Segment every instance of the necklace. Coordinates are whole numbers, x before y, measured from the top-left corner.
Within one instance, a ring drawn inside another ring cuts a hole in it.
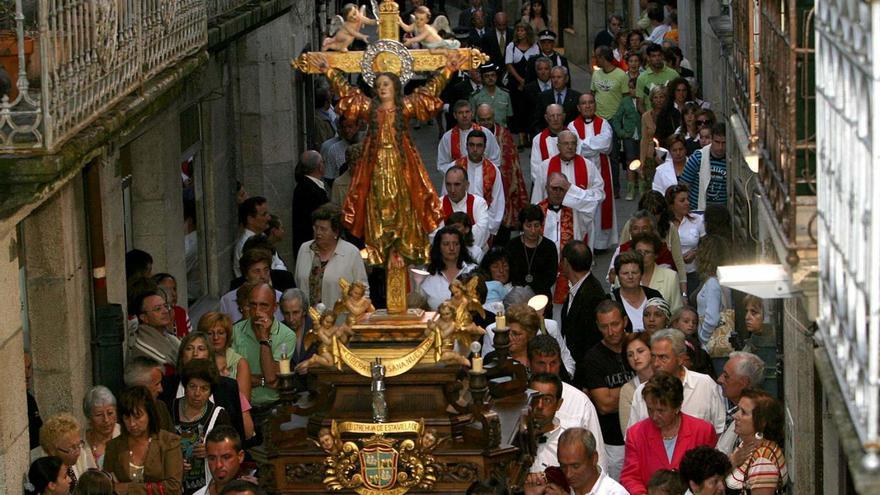
[[[523,239],[523,244],[524,252],[526,256],[527,264],[527,274],[525,277],[525,282],[528,284],[532,283],[534,278],[531,272],[532,270],[532,264],[537,253],[537,245],[534,249],[534,251],[531,256],[529,256],[528,249]]]

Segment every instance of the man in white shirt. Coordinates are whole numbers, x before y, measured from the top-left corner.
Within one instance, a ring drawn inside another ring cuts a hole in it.
[[[563,429],[576,428],[585,428],[594,436],[599,465],[605,467],[605,447],[596,409],[586,394],[574,387],[563,381],[562,386],[562,404],[556,413],[556,417]],[[556,339],[549,335],[538,335],[529,341],[527,350],[530,366],[533,373],[547,373],[559,376],[562,369],[561,360],[561,348]]]
[[[662,371],[678,377],[683,382],[684,393],[681,411],[689,415],[706,421],[713,425],[717,434],[721,434],[725,428],[726,410],[719,386],[707,375],[689,370],[682,364],[687,356],[684,333],[675,329],[664,329],[654,333],[651,338],[652,365],[655,371]],[[642,396],[643,384],[635,390],[627,428],[648,417],[646,404]]]
[[[557,454],[558,465],[564,474],[572,495],[629,495],[625,489],[602,469],[598,461],[598,454],[599,450],[595,439],[589,430],[576,427],[567,429],[563,432],[558,441]],[[541,476],[529,476],[525,486],[525,495],[541,495],[545,493],[546,482]]]
[[[532,203],[536,204],[540,199],[535,200],[543,195],[543,185],[546,179],[544,178],[540,179],[540,185],[535,181],[539,180],[538,175],[541,163],[560,153],[557,143],[559,133],[565,130],[564,110],[562,106],[557,104],[551,104],[547,108],[543,117],[549,126],[534,136],[532,143],[530,156],[531,174],[533,185]]]
[[[496,163],[486,158],[485,153],[488,135],[481,130],[474,130],[467,135],[467,155],[454,160],[453,165],[466,170],[468,181],[468,192],[484,199],[487,205],[489,218],[488,231],[490,235],[496,234],[504,217],[505,201],[502,176],[499,168]],[[441,194],[447,194],[446,185],[444,180]]]
[[[618,232],[613,190],[612,165],[609,154],[612,148],[613,136],[613,131],[609,122],[596,115],[596,102],[593,93],[586,93],[581,95],[578,104],[580,115],[567,126],[568,130],[575,133],[578,139],[579,153],[600,172],[603,183],[604,199],[597,207],[591,235],[591,246],[595,249],[606,249],[616,246],[618,242]]]
[[[437,160],[437,168],[442,173],[455,164],[456,160],[467,156],[467,137],[473,130],[481,130],[486,134],[485,156],[488,160],[497,165],[501,158],[501,151],[495,136],[492,131],[473,122],[473,110],[467,100],[459,100],[453,106],[453,115],[456,121],[456,125],[444,133],[438,145]]]
[[[558,376],[547,373],[534,373],[530,379],[529,388],[533,390],[532,395],[529,400],[530,415],[534,426],[538,444],[534,460],[529,473],[542,473],[547,466],[558,466],[557,453],[558,439],[564,430],[556,416],[557,412],[564,402],[562,396],[562,383]]]
[[[236,243],[234,250],[233,269],[236,277],[242,276],[239,266],[239,261],[242,255],[245,242],[256,234],[265,232],[268,227],[270,217],[267,199],[258,195],[247,199],[239,205],[238,212],[239,224],[243,227],[243,231]],[[279,270],[288,270],[285,264],[276,253],[273,256],[271,268]]]
[[[442,221],[435,232],[446,225],[446,221],[453,213],[460,212],[466,213],[472,224],[471,231],[474,241],[474,245],[484,252],[488,250],[487,242],[490,234],[490,223],[489,210],[485,200],[481,196],[467,192],[470,188],[468,171],[462,167],[454,166],[446,171],[444,184],[446,192],[440,199],[443,217]]]

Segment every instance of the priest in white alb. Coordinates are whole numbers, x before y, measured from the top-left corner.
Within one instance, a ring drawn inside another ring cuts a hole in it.
[[[468,192],[469,187],[468,174],[465,168],[453,166],[446,171],[444,183],[446,193],[440,199],[443,220],[438,227],[437,231],[445,226],[446,222],[453,213],[462,212],[466,214],[472,223],[471,231],[474,241],[474,246],[479,248],[482,253],[488,251],[488,241],[490,233],[489,226],[490,221],[487,204],[482,197]]]
[[[543,198],[545,179],[541,179],[540,186],[536,181],[536,171],[540,166],[542,162],[547,160],[559,153],[557,142],[558,138],[558,133],[565,129],[565,114],[562,106],[557,104],[552,104],[547,106],[544,117],[548,125],[543,131],[535,136],[532,141],[530,160],[532,181],[533,185],[532,194],[532,203],[536,204]]]
[[[615,247],[618,242],[618,231],[612,184],[612,165],[609,155],[611,151],[613,140],[613,130],[609,122],[596,115],[596,104],[594,94],[586,93],[580,96],[578,104],[580,115],[568,125],[568,129],[577,135],[579,142],[579,153],[599,171],[604,183],[604,199],[598,206],[595,214],[590,237],[590,247],[594,249],[609,249]]]
[[[487,139],[486,134],[479,129],[468,134],[467,141],[467,154],[455,161],[453,165],[466,170],[469,181],[468,192],[484,199],[488,207],[489,225],[489,234],[493,236],[497,233],[503,219],[505,207],[505,199],[503,187],[503,181],[500,170],[496,164],[492,162],[484,155]],[[447,190],[445,180],[440,194],[446,194]]]
[[[459,100],[453,106],[453,115],[456,121],[456,125],[444,133],[438,145],[437,156],[437,168],[441,173],[445,173],[447,169],[454,165],[456,161],[467,154],[467,137],[472,131],[480,130],[486,134],[486,144],[485,155],[494,164],[499,164],[501,159],[501,151],[494,133],[489,129],[474,122],[473,117],[473,111],[469,102],[465,100]]]

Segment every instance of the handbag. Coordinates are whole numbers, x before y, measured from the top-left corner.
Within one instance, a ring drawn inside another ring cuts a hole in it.
[[[728,357],[734,350],[733,346],[730,341],[730,335],[734,332],[735,314],[733,308],[721,309],[719,322],[708,341],[706,347],[708,354],[713,358]],[[722,288],[722,307],[729,306],[725,304],[725,293]],[[704,319],[701,315],[700,320]]]

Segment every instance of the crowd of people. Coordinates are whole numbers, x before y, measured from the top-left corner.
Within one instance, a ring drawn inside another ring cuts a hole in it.
[[[154,273],[151,254],[136,249],[126,254],[129,320],[123,389],[117,395],[98,384],[83,397],[83,425],[68,411],[41,419],[30,394],[32,457],[26,489],[34,494],[261,494],[246,448],[261,443],[260,421],[279,398],[277,389],[282,360],[305,376],[319,345],[305,346],[307,332],[315,325],[308,308],[332,308],[343,295],[340,279],[360,288],[379,308],[384,306],[385,273],[370,253],[391,237],[367,239],[343,225],[360,167],[423,166],[420,159],[365,160],[366,153],[384,153],[363,136],[372,130],[404,136],[403,153],[418,156],[404,128],[406,124],[438,126],[436,170],[443,176],[438,199],[421,202],[437,211],[369,210],[367,221],[407,231],[423,226],[422,218],[441,218],[425,251],[424,280],[414,281],[408,304],[436,312],[452,295],[452,283],[476,278],[484,313],[471,316],[487,333],[479,339],[483,357],[493,356],[496,316],[505,314],[510,336],[509,355],[527,368],[529,413],[540,441],[521,490],[527,494],[773,494],[787,483],[781,404],[761,387],[765,365],[748,341],[766,330],[763,301],[748,295],[737,308],[728,290],[719,285],[717,269],[731,258],[724,126],[700,97],[700,84],[678,45],[676,1],[643,2],[640,19],[609,16],[606,29],[596,35],[589,87],[573,85],[568,61],[557,49],[551,14],[543,0],[527,0],[515,17],[485,0],[468,0],[454,33],[461,45],[479,47],[491,60],[477,69],[447,71],[433,78],[416,77],[404,88],[388,76],[376,77],[376,91],[400,98],[424,84],[439,92],[437,102],[420,95],[439,115],[412,104],[390,115],[372,106],[367,85],[349,86],[335,73],[316,92],[314,149],[303,152],[297,165],[290,238],[265,198],[236,192],[239,232],[232,254],[233,279],[218,308],[193,321],[177,300],[177,280],[169,273]],[[446,1],[410,0],[402,17],[443,13]],[[497,480],[477,481],[467,493],[507,493],[510,488]],[[638,201],[638,210],[618,228],[616,200]],[[420,191],[389,181],[380,185],[392,196],[417,196]],[[595,253],[613,253],[608,273],[596,274]],[[731,339],[737,310],[746,316],[739,340]],[[405,259],[417,258],[422,247],[396,245]],[[278,247],[291,242],[295,259],[283,261]],[[407,171],[427,187],[427,170]],[[341,98],[349,112],[335,111]]]

